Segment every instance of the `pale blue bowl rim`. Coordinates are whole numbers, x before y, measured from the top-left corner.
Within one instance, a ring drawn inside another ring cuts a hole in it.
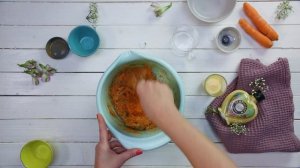
[[[78,56],[83,57],[87,57],[95,53],[98,49],[100,45],[101,41],[100,37],[96,30],[92,27],[87,25],[81,25],[77,26],[71,30],[70,34],[69,32],[68,41],[68,45],[72,53],[76,54]],[[83,55],[85,54],[75,52],[74,48],[72,48],[72,46],[70,44],[70,36],[76,29],[81,28],[84,27],[91,29],[95,32],[97,36],[99,41],[97,46],[94,51],[88,54],[89,55]]]
[[[128,136],[118,131],[112,124],[108,122],[103,111],[105,111],[105,108],[101,106],[100,99],[100,95],[101,89],[103,86],[105,82],[105,80],[114,68],[112,68],[118,65],[118,59],[123,56],[126,55],[130,55],[134,54],[139,56],[141,58],[139,59],[144,59],[156,62],[160,64],[168,70],[174,77],[178,84],[180,95],[180,103],[179,112],[182,114],[184,110],[185,102],[184,86],[182,81],[178,74],[169,64],[164,61],[153,56],[147,55],[143,53],[138,52],[128,51],[129,52],[124,52],[120,54],[118,58],[111,64],[102,76],[99,82],[97,87],[96,100],[97,108],[99,113],[101,113],[105,120],[107,125],[110,130],[114,135],[122,144],[125,148],[140,148],[144,150],[150,150],[161,147],[169,142],[170,142],[170,138],[163,132],[162,131],[152,137],[160,137],[160,141],[155,144],[151,145],[152,144],[134,144],[134,142],[138,139],[144,139],[142,138],[136,138]]]

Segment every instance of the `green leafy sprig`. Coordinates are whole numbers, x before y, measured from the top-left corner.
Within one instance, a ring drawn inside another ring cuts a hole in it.
[[[87,17],[86,15],[86,19],[91,23],[94,28],[96,28],[96,26],[98,22],[98,13],[97,4],[95,2],[91,2],[89,5],[89,13]]]
[[[289,0],[285,0],[283,1],[277,6],[276,15],[276,19],[280,20],[284,20],[285,19],[293,12],[293,8],[290,4],[290,1]]]
[[[164,6],[161,5],[157,3],[152,2],[154,3],[150,4],[152,5],[150,6],[154,8],[154,12],[156,16],[157,17],[161,17],[163,14],[164,13],[169,9],[172,7],[172,2],[169,3],[171,4]]]
[[[53,68],[49,65],[38,64],[37,61],[33,60],[29,60],[22,64],[18,64],[19,67],[25,68],[24,73],[31,75],[33,84],[35,85],[39,85],[39,78],[41,78],[41,81],[46,82],[50,81],[50,76],[52,76],[58,71],[54,68]]]

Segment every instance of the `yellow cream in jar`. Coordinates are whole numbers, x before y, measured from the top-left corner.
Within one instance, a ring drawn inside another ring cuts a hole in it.
[[[216,74],[212,74],[207,77],[204,83],[204,89],[207,93],[207,94],[211,96],[216,97],[223,95],[225,93],[227,85],[227,83],[224,77],[220,75]]]

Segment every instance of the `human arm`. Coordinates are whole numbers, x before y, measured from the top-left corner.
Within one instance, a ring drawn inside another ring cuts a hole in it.
[[[142,105],[144,111],[151,121],[152,121],[170,137],[183,152],[189,160],[193,166],[197,168],[201,167],[206,168],[231,168],[236,167],[235,165],[227,155],[219,149],[204,135],[192,126],[187,120],[182,117],[175,106],[172,92],[168,86],[159,82],[155,81],[145,81],[143,80],[138,83],[137,88],[137,92],[139,96],[141,105]]]
[[[104,120],[101,114],[97,114],[98,123],[99,127],[99,142],[96,146],[95,151],[95,168],[119,168],[129,159],[135,156],[142,154],[142,150],[140,149],[125,149],[118,140],[112,138],[112,136],[109,131],[108,131]]]

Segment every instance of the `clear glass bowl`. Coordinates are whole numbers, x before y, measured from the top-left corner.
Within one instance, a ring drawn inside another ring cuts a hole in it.
[[[193,49],[196,48],[199,42],[199,35],[197,31],[194,27],[184,25],[179,27],[178,27],[174,33],[171,40],[172,50],[175,55],[180,56],[188,56],[189,58],[193,57],[191,54]]]

